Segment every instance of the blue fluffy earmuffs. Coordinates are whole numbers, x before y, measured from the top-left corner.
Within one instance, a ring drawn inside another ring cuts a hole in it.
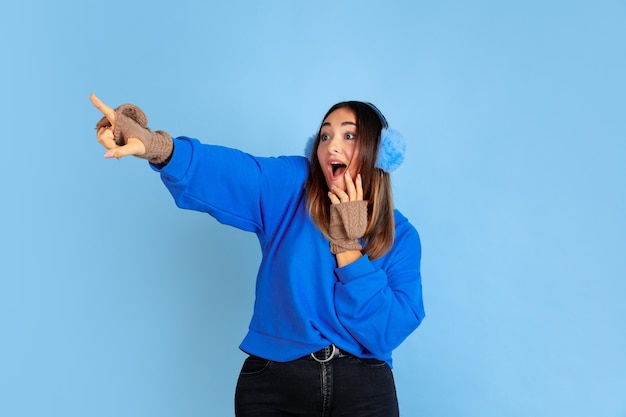
[[[379,148],[375,166],[389,173],[394,171],[401,165],[404,160],[404,154],[406,149],[406,145],[403,136],[396,130],[388,128],[383,128],[381,131]],[[310,161],[314,150],[313,148],[317,135],[317,134],[313,134],[308,140],[305,147],[305,155]]]

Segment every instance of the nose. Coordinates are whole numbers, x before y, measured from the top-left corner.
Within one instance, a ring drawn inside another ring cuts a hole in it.
[[[329,153],[336,153],[339,151],[340,141],[334,136],[327,140],[327,148]]]

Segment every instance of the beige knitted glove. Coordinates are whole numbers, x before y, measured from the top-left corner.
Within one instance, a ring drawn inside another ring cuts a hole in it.
[[[367,202],[362,200],[356,200],[337,204],[332,204],[330,208],[330,221],[328,229],[330,240],[330,247],[331,253],[336,254],[352,250],[361,250],[362,247],[358,239],[364,236],[367,226]]]
[[[144,112],[138,107],[131,104],[125,104],[115,108],[115,124],[113,132],[115,143],[120,146],[126,145],[128,138],[137,138],[143,143],[146,149],[145,154],[137,157],[146,159],[155,164],[160,164],[167,160],[173,152],[173,142],[171,137],[167,132],[159,130],[154,132],[147,127],[148,120]],[[111,124],[105,116],[96,124],[96,130],[111,127]]]

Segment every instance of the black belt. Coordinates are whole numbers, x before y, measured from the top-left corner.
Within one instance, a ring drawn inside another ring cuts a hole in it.
[[[348,353],[343,351],[333,344],[328,346],[315,352],[310,354],[311,358],[320,363],[326,363],[333,359],[340,358],[349,357],[353,356]]]

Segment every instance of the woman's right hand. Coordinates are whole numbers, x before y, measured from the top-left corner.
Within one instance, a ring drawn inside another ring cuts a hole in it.
[[[116,118],[116,111],[102,102],[96,95],[92,93],[90,99],[94,106],[101,111],[104,116],[109,122],[110,126],[98,126],[96,135],[99,143],[107,149],[107,151],[104,156],[107,158],[115,158],[119,159],[128,155],[134,155],[140,157],[146,154],[146,146],[138,137],[130,137],[126,138],[126,143],[120,144],[116,143],[114,133]]]

